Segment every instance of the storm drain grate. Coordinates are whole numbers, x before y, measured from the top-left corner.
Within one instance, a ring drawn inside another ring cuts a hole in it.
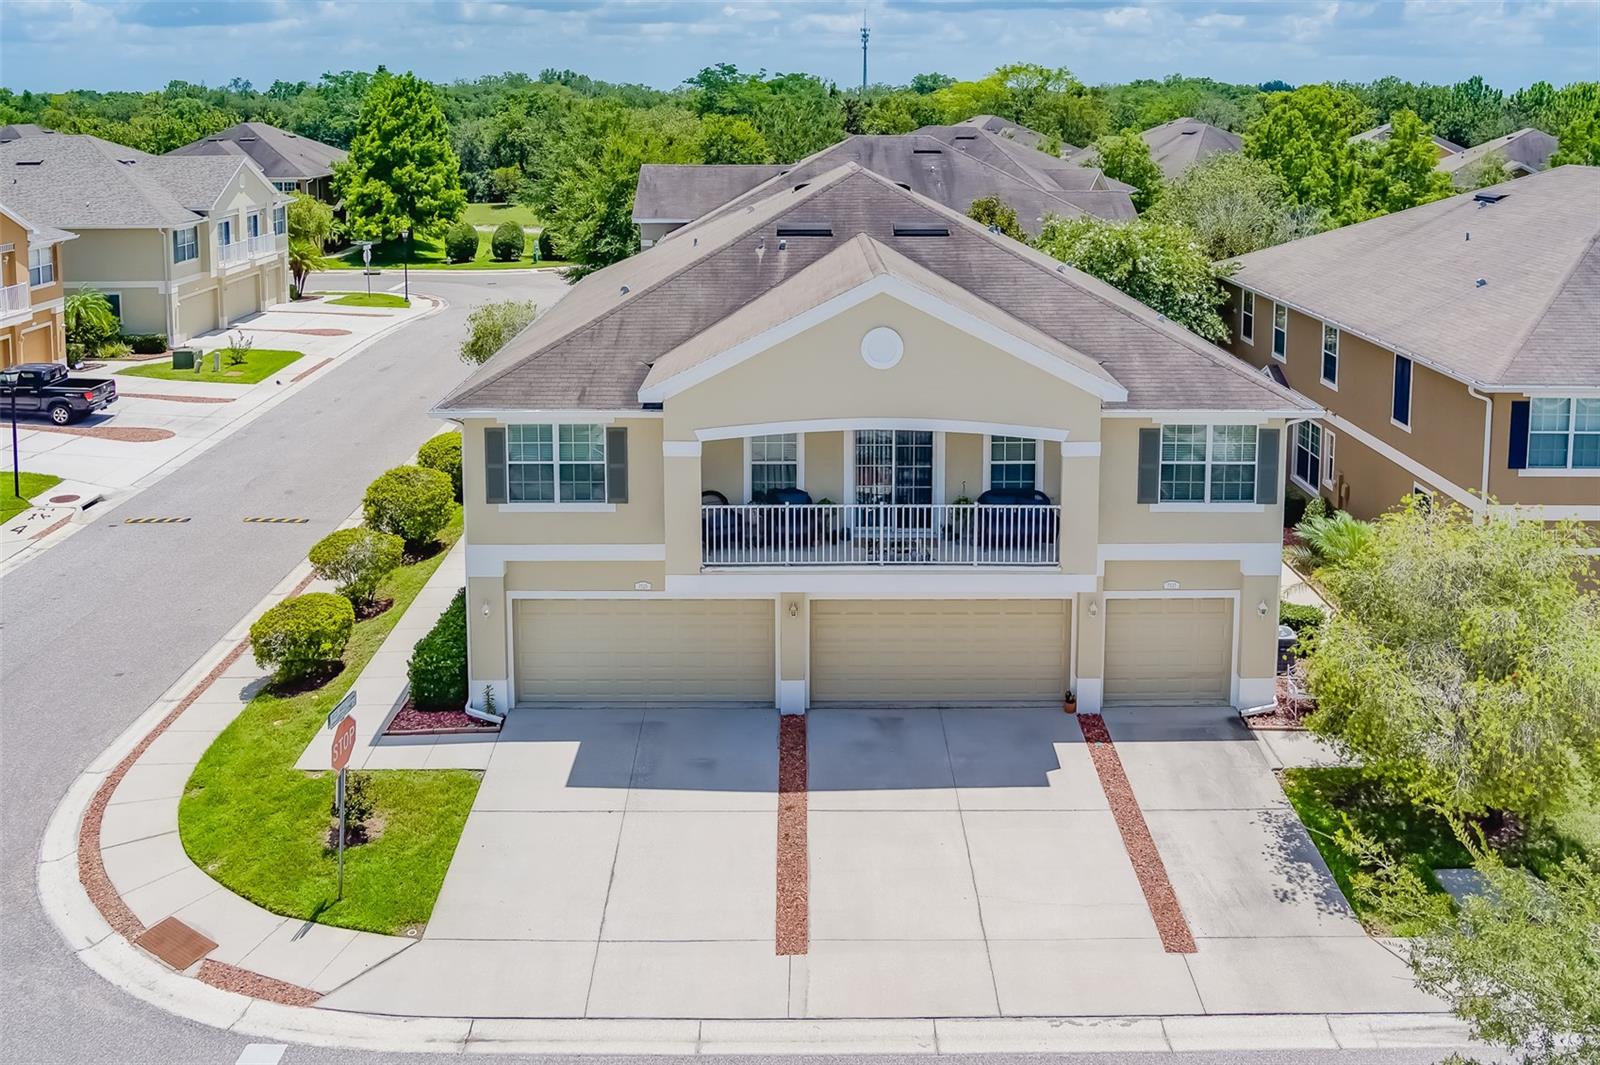
[[[309,518],[297,517],[248,517],[242,520],[246,523],[277,524],[304,524],[309,522]]]
[[[175,917],[169,916],[143,933],[135,940],[135,944],[156,957],[179,972],[187,969],[217,947],[217,943]]]
[[[190,521],[190,517],[142,517],[124,519],[123,524],[163,524],[186,523]]]

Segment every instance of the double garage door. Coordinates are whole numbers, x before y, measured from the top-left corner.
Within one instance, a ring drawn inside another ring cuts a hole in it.
[[[1135,599],[1107,598],[1106,603],[1104,691],[1107,704],[1228,701],[1231,683],[1233,601],[1220,598],[1165,598]]]

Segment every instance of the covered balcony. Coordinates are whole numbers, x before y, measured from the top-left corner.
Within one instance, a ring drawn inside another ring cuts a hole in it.
[[[8,322],[25,317],[31,313],[31,303],[30,288],[27,281],[0,287],[0,322]]]

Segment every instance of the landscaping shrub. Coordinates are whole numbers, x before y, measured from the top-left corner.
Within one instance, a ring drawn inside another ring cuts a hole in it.
[[[556,258],[551,239],[547,230],[541,230],[536,239],[536,245],[537,257],[539,261],[548,261]]]
[[[131,352],[131,346],[126,342],[120,339],[114,339],[102,343],[94,353],[96,357],[114,359],[127,357]]]
[[[158,333],[148,334],[124,334],[123,339],[130,347],[133,353],[144,355],[160,354],[166,352],[168,339],[166,335]]]
[[[329,593],[309,593],[285,600],[270,609],[251,626],[250,634],[253,653],[258,666],[274,668],[274,681],[283,682],[305,677],[324,664],[338,660],[342,655],[354,625],[354,611],[348,599]]]
[[[381,475],[368,486],[363,501],[365,521],[372,528],[400,536],[412,550],[428,546],[451,518],[454,504],[454,492],[450,477],[434,469],[407,465],[393,468]]]
[[[458,432],[450,432],[436,435],[423,444],[418,453],[418,464],[423,467],[436,470],[449,476],[452,480],[456,502],[462,501],[462,435]]]
[[[1287,625],[1295,630],[1298,635],[1309,631],[1314,632],[1322,625],[1325,615],[1321,609],[1313,605],[1280,602],[1280,624]]]
[[[348,599],[354,607],[359,608],[370,605],[379,584],[385,576],[399,566],[403,560],[404,542],[400,536],[370,528],[361,527],[337,530],[325,537],[311,548],[308,557],[318,578],[333,581],[338,585],[338,593]]]
[[[362,772],[349,772],[347,776],[345,792],[345,810],[347,827],[358,828],[375,813],[375,806],[370,787],[370,775]],[[330,815],[336,819],[338,815],[337,790],[336,785],[330,805]]]
[[[520,259],[526,247],[526,236],[519,223],[509,220],[500,224],[493,232],[491,239],[491,251],[494,259],[503,262],[511,262]]]
[[[407,666],[412,698],[419,710],[458,710],[465,706],[467,699],[467,628],[464,588],[459,590],[450,605],[427,635],[417,642]]]
[[[450,226],[445,235],[444,244],[447,257],[451,262],[464,263],[473,261],[478,253],[480,237],[478,232],[471,223],[461,220]]]

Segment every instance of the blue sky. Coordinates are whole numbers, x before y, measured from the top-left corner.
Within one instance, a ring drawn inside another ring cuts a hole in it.
[[[671,87],[702,66],[726,60],[748,69],[807,71],[851,85],[859,79],[861,4],[826,0],[530,0],[487,4],[430,0],[153,0],[5,0],[0,5],[0,84],[12,89],[151,89],[174,78],[218,84],[240,75],[263,89],[276,78],[313,80],[325,70],[389,67],[444,81],[513,69],[569,67],[599,78]],[[1557,83],[1600,78],[1600,0],[1300,0],[1251,2],[1133,0],[868,0],[873,80],[900,82],[930,69],[969,79],[1012,59],[1067,67],[1090,83],[1180,72],[1242,82],[1368,79],[1390,73],[1416,80],[1451,82],[1477,72],[1501,87],[1514,88],[1542,78]]]

